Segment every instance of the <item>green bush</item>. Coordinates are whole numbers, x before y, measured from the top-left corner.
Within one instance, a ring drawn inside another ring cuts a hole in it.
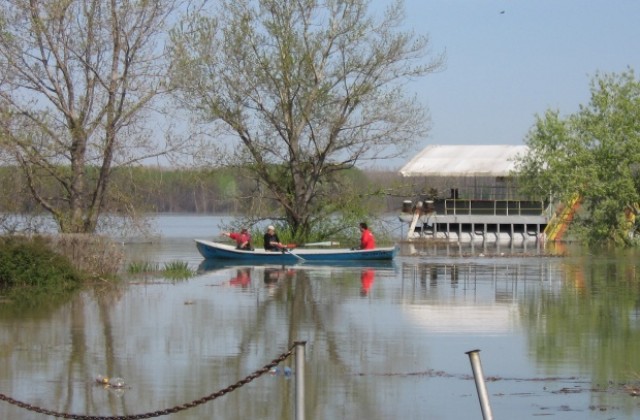
[[[30,239],[19,237],[0,238],[0,286],[4,289],[29,289],[46,290],[56,292],[66,292],[77,288],[81,283],[82,277],[67,258],[52,251],[43,238],[35,237]]]

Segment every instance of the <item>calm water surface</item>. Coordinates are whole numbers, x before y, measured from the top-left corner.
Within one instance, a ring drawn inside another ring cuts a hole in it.
[[[151,243],[137,239],[122,245],[129,259],[162,262],[182,260],[199,273],[189,280],[174,282],[161,278],[136,278],[121,286],[96,286],[63,301],[48,301],[31,306],[0,305],[0,394],[53,411],[98,416],[135,415],[167,409],[207,396],[240,380],[287,350],[294,341],[305,341],[306,382],[305,411],[307,419],[459,419],[482,418],[467,351],[479,349],[492,411],[496,419],[552,417],[559,419],[631,419],[640,417],[640,399],[631,395],[640,389],[640,289],[637,254],[591,255],[570,248],[564,257],[548,256],[535,248],[480,249],[402,246],[402,255],[393,263],[347,267],[325,266],[230,266],[203,263],[192,239],[218,237],[220,218],[172,215],[155,220],[161,235]],[[266,375],[225,396],[163,418],[280,419],[294,418],[294,379],[283,375]],[[0,418],[38,419],[51,418],[0,401]],[[125,389],[108,389],[94,383],[98,374],[124,378]],[[295,368],[293,357],[281,366]]]

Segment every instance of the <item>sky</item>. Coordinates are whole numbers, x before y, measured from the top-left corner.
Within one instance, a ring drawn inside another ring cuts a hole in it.
[[[408,85],[408,93],[416,93],[420,102],[428,108],[431,116],[431,130],[428,137],[418,140],[415,153],[430,144],[449,145],[486,144],[523,144],[527,133],[535,122],[535,117],[550,109],[558,110],[562,116],[577,112],[580,104],[589,104],[590,83],[597,73],[620,73],[630,68],[640,77],[640,0],[405,0],[407,27],[419,34],[428,35],[433,53],[446,52],[445,68]],[[412,157],[387,162],[389,169],[398,169]]]

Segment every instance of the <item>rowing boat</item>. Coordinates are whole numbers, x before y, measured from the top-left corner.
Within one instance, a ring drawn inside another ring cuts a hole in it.
[[[316,261],[325,262],[364,261],[392,260],[397,252],[397,247],[384,247],[367,250],[362,250],[319,248],[298,248],[275,252],[262,249],[248,250],[242,250],[230,245],[196,238],[196,246],[201,255],[208,260],[234,260],[259,263],[289,263],[312,262]]]

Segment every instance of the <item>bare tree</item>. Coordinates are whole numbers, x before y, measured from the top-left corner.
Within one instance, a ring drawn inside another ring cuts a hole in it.
[[[126,212],[129,208],[126,191],[113,191],[109,181],[114,169],[167,153],[168,145],[157,141],[158,134],[149,123],[165,89],[166,63],[164,47],[167,37],[165,29],[168,19],[180,7],[179,0],[148,1],[124,0],[0,0],[0,136],[0,144],[4,156],[17,163],[26,176],[30,192],[38,203],[53,216],[61,232],[95,232],[100,218],[106,211]]]
[[[305,237],[317,222],[352,204],[357,196],[349,196],[339,183],[336,175],[364,161],[386,159],[403,154],[428,128],[428,115],[413,95],[408,98],[404,91],[407,82],[435,71],[443,65],[443,55],[430,55],[428,38],[402,29],[404,7],[401,1],[393,2],[378,19],[369,11],[369,0],[220,0],[213,11],[198,8],[173,34],[173,81],[181,89],[179,100],[202,120],[222,130],[218,142],[236,140],[220,162],[246,167],[283,210],[282,217],[296,237]]]

